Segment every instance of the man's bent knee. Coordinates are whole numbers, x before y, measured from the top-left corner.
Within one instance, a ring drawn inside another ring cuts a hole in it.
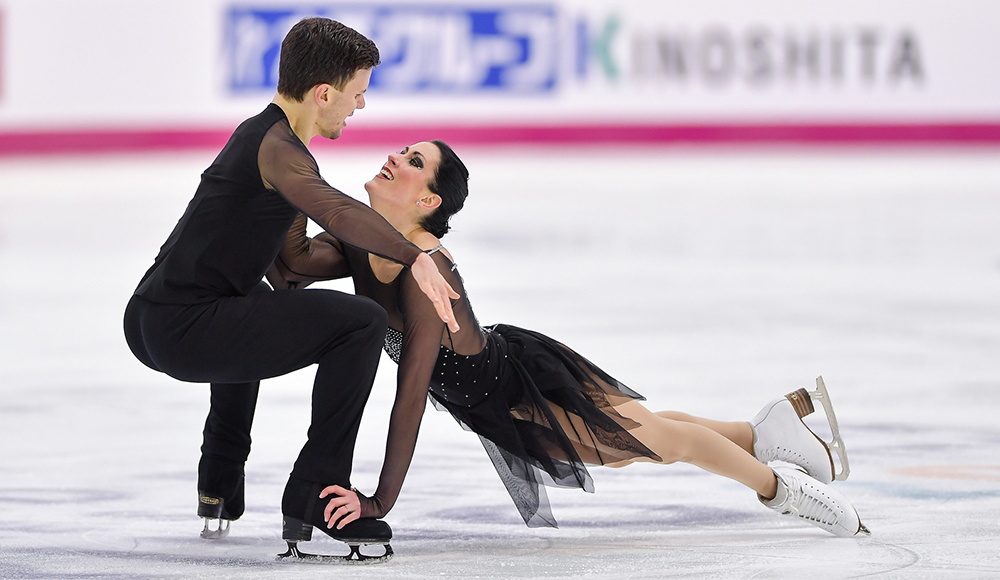
[[[369,321],[368,328],[370,328],[372,333],[380,338],[384,338],[388,325],[388,315],[385,310],[374,301],[366,297],[359,297],[357,305],[359,316],[363,316]]]

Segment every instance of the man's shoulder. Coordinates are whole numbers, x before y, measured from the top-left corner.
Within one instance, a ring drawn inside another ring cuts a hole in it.
[[[244,120],[237,128],[234,132],[234,136],[257,132],[263,135],[277,122],[285,119],[284,112],[275,103],[270,103],[264,110],[257,114]]]

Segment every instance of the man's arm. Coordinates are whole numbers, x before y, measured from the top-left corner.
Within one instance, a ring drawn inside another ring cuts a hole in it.
[[[315,161],[294,134],[283,136],[280,132],[288,127],[278,123],[270,130],[262,143],[258,156],[258,164],[262,178],[291,204],[312,219],[338,240],[382,257],[410,267],[413,276],[422,292],[430,299],[437,313],[453,332],[459,330],[449,301],[460,297],[443,278],[432,260],[391,226],[384,218],[367,206],[334,189],[320,177]]]

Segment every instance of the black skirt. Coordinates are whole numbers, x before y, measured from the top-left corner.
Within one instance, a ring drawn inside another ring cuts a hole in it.
[[[449,411],[463,427],[478,434],[499,475],[528,527],[557,526],[543,486],[575,487],[592,493],[595,485],[584,463],[603,464],[644,457],[659,460],[657,456],[629,433],[638,423],[617,413],[613,407],[630,400],[645,399],[569,348],[537,332],[501,324],[486,329],[486,347],[478,355],[460,355],[441,347],[428,394],[437,409]],[[572,422],[586,427],[567,433],[557,419],[557,412],[580,418]]]

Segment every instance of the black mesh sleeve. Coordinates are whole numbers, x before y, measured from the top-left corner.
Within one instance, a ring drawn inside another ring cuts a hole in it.
[[[261,143],[258,155],[258,167],[265,183],[279,192],[288,202],[317,223],[332,235],[346,243],[400,264],[411,265],[420,253],[419,249],[407,240],[376,212],[364,204],[338,191],[321,178],[316,161],[286,123],[275,123],[268,131]]]
[[[399,305],[404,321],[402,350],[397,375],[397,392],[390,419],[385,458],[377,490],[372,497],[362,499],[362,517],[382,517],[391,509],[397,498],[412,458],[425,405],[429,385],[446,327],[409,273],[401,271]],[[465,296],[461,280],[446,257],[439,253],[432,256],[447,281],[456,291]],[[456,301],[456,308],[465,298]]]
[[[303,287],[310,282],[343,278],[351,275],[349,265],[341,250],[340,242],[327,234],[322,234],[315,239],[306,236],[307,222],[305,215],[300,213],[295,220],[287,233],[285,243],[275,260],[273,269],[281,276],[279,281],[272,280],[270,271],[268,277],[273,286],[285,288]]]

